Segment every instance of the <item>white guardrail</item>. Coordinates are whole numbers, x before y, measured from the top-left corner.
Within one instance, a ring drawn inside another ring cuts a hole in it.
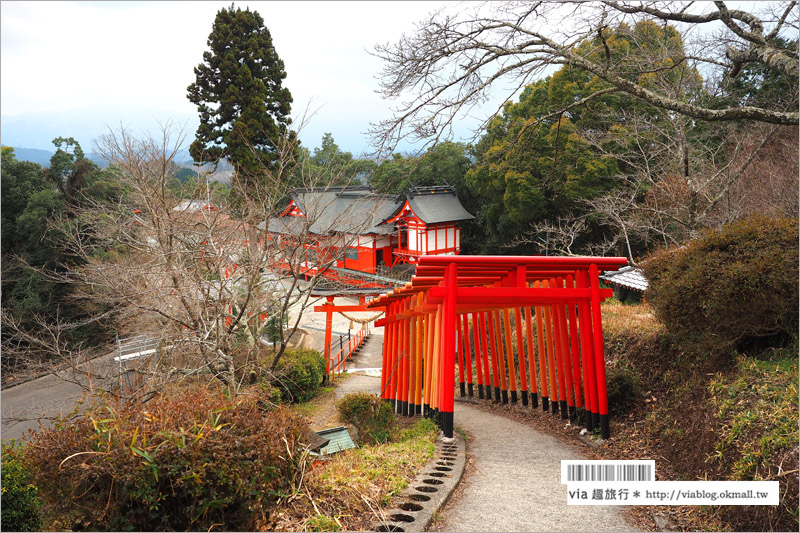
[[[114,361],[121,364],[123,362],[149,356],[156,353],[159,340],[157,338],[144,335],[138,335],[133,337],[117,340],[118,356],[114,357]]]

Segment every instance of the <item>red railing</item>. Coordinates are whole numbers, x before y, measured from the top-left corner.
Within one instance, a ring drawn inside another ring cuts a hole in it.
[[[346,362],[353,354],[357,350],[361,347],[368,337],[370,333],[368,327],[360,330],[357,334],[349,339],[340,349],[337,353],[331,355],[328,365],[329,372],[332,381],[342,372],[346,371]],[[340,343],[342,343],[342,337],[340,337]]]

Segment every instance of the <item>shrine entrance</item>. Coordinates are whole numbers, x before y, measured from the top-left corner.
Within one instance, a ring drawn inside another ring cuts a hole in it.
[[[413,281],[358,306],[365,310],[383,310],[386,316],[374,323],[384,327],[381,397],[393,404],[397,412],[407,416],[423,415],[435,419],[447,438],[452,438],[456,365],[458,369],[460,396],[474,396],[477,384],[478,398],[506,403],[519,401],[549,410],[565,419],[583,419],[588,430],[599,428],[603,439],[610,436],[600,302],[611,296],[612,290],[599,288],[599,272],[617,270],[628,263],[626,258],[517,256],[421,256]]]
[[[365,295],[359,295],[359,304],[349,305],[335,305],[334,300],[335,295],[327,295],[325,303],[314,307],[314,312],[326,312],[325,335],[323,354],[326,364],[326,370],[325,379],[332,381],[340,374],[346,371],[346,363],[364,343],[370,334],[369,323],[373,322],[384,313],[380,312],[369,318],[356,318],[345,313],[370,311],[365,307]],[[347,341],[340,335],[338,345],[332,342],[333,313],[339,313],[351,322],[351,326],[348,330]],[[354,322],[360,325],[359,331],[352,337],[349,332]]]

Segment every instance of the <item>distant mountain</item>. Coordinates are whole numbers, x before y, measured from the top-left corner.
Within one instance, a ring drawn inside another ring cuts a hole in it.
[[[22,161],[29,161],[37,163],[46,169],[50,164],[50,160],[54,154],[54,151],[43,150],[33,148],[17,147],[13,147],[14,153],[17,160]],[[188,172],[179,172],[177,177],[183,181],[186,177],[201,173],[206,165],[201,166],[194,163],[187,150],[180,150],[175,158],[175,163]],[[231,165],[228,161],[223,161],[218,164],[215,172],[210,175],[210,180],[226,183],[230,183],[233,174]],[[102,155],[95,153],[87,153],[86,157],[92,161],[101,168],[107,168],[108,162]]]
[[[4,145],[26,147],[34,149],[55,151],[52,140],[58,137],[73,137],[80,143],[85,152],[91,152],[97,140],[111,130],[117,130],[122,126],[137,136],[151,135],[158,137],[161,130],[161,124],[171,121],[174,126],[174,134],[182,125],[188,134],[183,146],[188,148],[188,143],[198,124],[198,116],[187,113],[139,108],[129,106],[123,109],[100,107],[77,108],[62,112],[41,112],[25,113],[13,116],[1,116],[0,142]],[[180,160],[189,159],[188,155]]]
[[[50,159],[55,153],[44,150],[18,147],[13,147],[14,153],[17,160],[22,161],[28,161],[40,164],[44,167],[49,167]]]
[[[50,164],[50,160],[54,154],[54,151],[50,151],[38,149],[21,147],[13,147],[14,153],[17,160],[22,161],[28,161],[40,164],[43,167],[47,168]],[[101,168],[104,168],[108,166],[108,162],[99,154],[93,153],[89,153],[85,156]]]

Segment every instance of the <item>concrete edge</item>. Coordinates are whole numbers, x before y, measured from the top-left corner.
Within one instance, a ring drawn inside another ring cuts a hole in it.
[[[409,486],[398,496],[401,502],[398,506],[381,512],[381,519],[371,525],[372,531],[423,532],[429,527],[435,515],[449,499],[463,476],[466,460],[466,446],[463,438],[456,433],[451,443],[446,442],[441,437],[437,443],[434,457],[421,469],[419,474],[409,482]]]

